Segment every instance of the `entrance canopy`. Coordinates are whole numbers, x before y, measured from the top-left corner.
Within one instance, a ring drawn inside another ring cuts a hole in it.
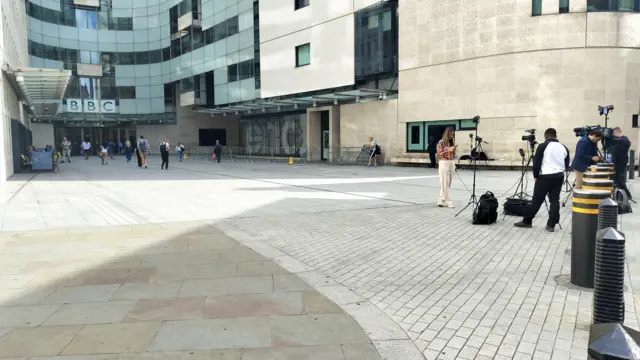
[[[290,111],[294,109],[303,109],[320,106],[335,105],[350,103],[357,103],[363,100],[382,100],[386,99],[390,92],[386,90],[372,89],[357,89],[353,90],[349,90],[326,93],[320,93],[313,95],[295,97],[279,99],[266,99],[262,101],[256,101],[236,104],[212,108],[203,108],[196,110],[197,112],[208,113],[212,115],[243,115],[255,113],[270,113],[286,111]]]
[[[35,116],[51,115],[57,113],[60,102],[64,95],[71,75],[71,70],[48,69],[38,68],[6,68],[2,70],[7,76],[18,94],[21,100],[27,104]]]

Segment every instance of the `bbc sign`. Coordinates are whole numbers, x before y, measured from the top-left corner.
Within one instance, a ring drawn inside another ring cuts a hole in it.
[[[66,99],[66,106],[67,112],[82,113],[116,113],[116,100],[102,100],[84,99],[86,100],[78,99]]]

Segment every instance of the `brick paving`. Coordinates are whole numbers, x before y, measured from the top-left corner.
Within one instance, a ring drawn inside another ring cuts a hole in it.
[[[367,302],[401,327],[426,359],[585,359],[591,315],[591,292],[568,284],[570,256],[566,254],[571,238],[570,206],[562,209],[562,229],[550,234],[544,231],[544,208],[536,219],[533,229],[515,229],[511,224],[518,219],[508,217],[491,226],[471,226],[469,209],[456,219],[457,209],[435,208],[438,186],[436,171],[419,168],[382,167],[375,169],[313,165],[297,165],[229,163],[221,165],[191,161],[176,166],[167,173],[154,168],[146,172],[116,164],[107,172],[94,166],[81,164],[57,174],[39,176],[24,186],[11,200],[3,202],[3,230],[15,230],[35,225],[51,230],[64,225],[64,221],[50,214],[47,208],[58,205],[45,203],[53,189],[63,189],[56,194],[71,203],[65,209],[78,212],[81,226],[111,226],[125,221],[144,224],[183,220],[187,217],[211,222],[258,248],[268,247],[268,251],[283,259],[287,256],[295,266],[309,270],[353,291],[353,296],[342,293],[342,301],[329,297],[344,308]],[[627,244],[626,324],[638,329],[640,301],[640,247],[631,240]],[[517,172],[481,171],[478,177],[478,195],[488,189],[502,196],[517,181]],[[458,209],[467,203],[472,172],[462,169],[454,180],[452,194]],[[629,239],[638,238],[640,225],[635,214],[622,216],[621,227]],[[108,205],[112,215],[107,219],[91,205],[84,208],[74,204],[92,204],[95,199]],[[30,224],[9,221],[24,215],[26,206],[32,219]],[[384,316],[376,316],[380,324],[385,323]],[[121,210],[113,204],[125,204]],[[354,316],[361,324],[366,320]],[[169,204],[164,212],[161,205]]]

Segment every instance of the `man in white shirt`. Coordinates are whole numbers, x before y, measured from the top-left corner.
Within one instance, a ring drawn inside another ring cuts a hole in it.
[[[81,145],[81,146],[85,160],[88,160],[90,154],[91,146],[90,142],[87,140],[85,140]]]
[[[549,216],[547,223],[546,230],[553,233],[556,224],[560,223],[560,210],[559,199],[564,179],[565,170],[569,167],[570,157],[568,149],[557,140],[557,133],[555,129],[549,128],[544,132],[545,142],[539,145],[535,153],[533,161],[533,175],[535,183],[531,206],[528,215],[524,217],[522,221],[514,224],[514,227],[531,228],[533,219],[548,195],[550,203]]]
[[[71,162],[70,158],[71,152],[71,142],[65,137],[64,136],[62,143],[62,148],[63,152],[62,161],[60,162],[64,163],[65,162],[65,158],[69,163]]]

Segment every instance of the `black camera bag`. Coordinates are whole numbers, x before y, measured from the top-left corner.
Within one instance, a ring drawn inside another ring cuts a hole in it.
[[[516,198],[510,198],[505,201],[504,206],[504,214],[512,216],[516,216],[521,217],[526,216],[531,206],[531,200]]]

